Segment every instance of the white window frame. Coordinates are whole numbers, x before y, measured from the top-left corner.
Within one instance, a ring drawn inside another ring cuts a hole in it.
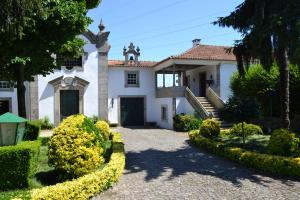
[[[140,72],[138,71],[125,71],[125,88],[132,87],[138,87],[136,88],[140,87]],[[136,84],[129,84],[128,82],[128,78],[129,74],[135,74],[136,76]]]
[[[12,84],[8,81],[6,81],[0,80],[0,81],[2,84],[6,84],[10,85],[9,89],[8,87],[2,88],[4,87],[0,87],[0,91],[13,91],[13,89],[14,89]]]

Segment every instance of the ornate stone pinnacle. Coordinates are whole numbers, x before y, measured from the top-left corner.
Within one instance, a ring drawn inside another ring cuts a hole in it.
[[[105,29],[105,25],[103,24],[103,20],[101,19],[100,23],[98,27],[99,27],[100,32],[103,32]]]

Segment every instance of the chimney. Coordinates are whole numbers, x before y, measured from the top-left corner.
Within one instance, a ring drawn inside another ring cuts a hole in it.
[[[195,39],[191,42],[193,43],[193,47],[200,45],[201,39]]]

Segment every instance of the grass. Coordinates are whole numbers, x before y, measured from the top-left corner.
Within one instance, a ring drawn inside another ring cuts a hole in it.
[[[260,153],[267,153],[267,147],[270,137],[270,135],[252,135],[246,138],[246,144],[243,144],[242,139],[242,137],[230,136],[232,135],[225,134],[221,134],[218,138],[217,140],[222,142],[229,146],[235,146],[239,147],[252,151]]]

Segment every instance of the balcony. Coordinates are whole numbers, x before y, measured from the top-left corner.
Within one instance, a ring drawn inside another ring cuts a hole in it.
[[[185,97],[186,86],[185,88],[185,86],[174,86],[176,87],[172,87],[158,88],[156,90],[156,98],[171,98],[169,97],[173,98],[180,97]]]

